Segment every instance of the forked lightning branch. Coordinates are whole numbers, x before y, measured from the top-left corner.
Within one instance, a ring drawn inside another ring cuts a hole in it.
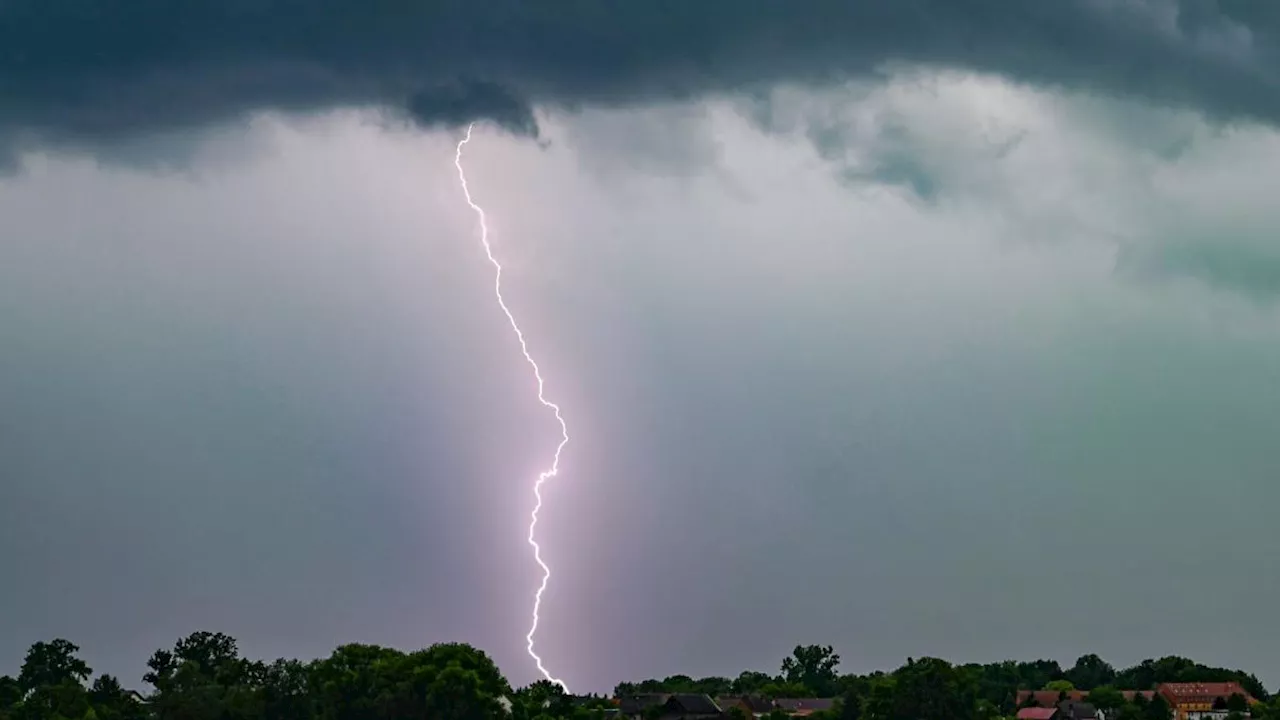
[[[535,533],[542,504],[542,487],[545,482],[558,474],[561,453],[569,440],[567,427],[558,405],[546,399],[544,392],[544,380],[539,367],[529,351],[524,335],[514,315],[506,303],[502,293],[502,266],[492,251],[484,209],[472,199],[462,161],[463,148],[471,141],[474,124],[468,126],[465,136],[456,147],[455,164],[462,189],[467,203],[477,216],[480,230],[480,242],[489,261],[494,269],[494,292],[498,305],[506,317],[515,335],[524,358],[531,368],[537,387],[537,398],[542,405],[552,410],[561,430],[561,439],[555,450],[551,466],[539,474],[532,487],[535,501],[530,517],[527,540],[533,551],[534,558],[543,573],[534,597],[530,629],[526,636],[528,654],[533,658],[539,671],[546,679],[558,684],[568,692],[567,685],[548,671],[535,650],[535,637],[538,627],[542,597],[551,578],[551,569],[544,560]]]

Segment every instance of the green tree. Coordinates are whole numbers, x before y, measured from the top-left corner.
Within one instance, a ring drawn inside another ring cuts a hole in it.
[[[1041,659],[1029,662],[1020,662],[1015,665],[1018,678],[1017,688],[1042,688],[1053,680],[1064,679],[1064,672],[1057,661]]]
[[[837,708],[837,715],[840,720],[862,720],[865,698],[869,695],[874,678],[854,675],[845,675],[840,678],[838,683],[841,691]]]
[[[79,647],[64,639],[56,639],[50,642],[38,642],[29,647],[16,682],[16,690],[11,686],[6,693],[20,698],[4,712],[11,720],[58,720],[83,718],[91,709],[88,693],[83,683],[93,671],[77,655]]]
[[[464,670],[476,673],[481,692],[492,698],[510,696],[513,692],[508,682],[491,658],[483,651],[464,643],[439,643],[409,656],[420,660],[422,665],[439,673],[452,664],[456,664]]]
[[[700,678],[693,682],[693,692],[705,694],[714,697],[733,693],[733,681],[727,678],[718,676],[709,676]]]
[[[985,701],[1000,714],[1015,714],[1017,691],[1024,688],[1018,669],[1018,663],[1011,660],[997,663],[964,665],[961,669],[971,675],[976,683],[979,698]]]
[[[665,678],[661,681],[661,686],[664,692],[677,693],[690,693],[695,692],[695,682],[693,678],[687,675],[681,674],[676,674]]]
[[[558,718],[564,718],[572,714],[573,707],[572,700],[565,692],[561,685],[543,679],[535,682],[530,685],[515,692],[512,702],[522,704],[527,714],[531,717],[541,714],[545,714]]]
[[[1156,694],[1145,707],[1143,711],[1144,720],[1172,720],[1172,712],[1170,707],[1166,700],[1160,695]]]
[[[1060,679],[1047,682],[1043,689],[1049,691],[1053,691],[1063,693],[1074,691],[1076,688],[1071,681],[1064,679]]]
[[[0,676],[0,713],[7,711],[19,702],[24,694],[20,684],[17,679],[7,675]]]
[[[13,707],[10,714],[14,720],[69,720],[83,718],[91,709],[87,692],[84,686],[72,680],[67,680],[55,685],[44,685],[37,687],[25,696],[23,700]]]
[[[113,675],[103,674],[96,678],[89,692],[89,699],[97,720],[142,720],[146,715],[145,709],[134,692],[127,691]]]
[[[781,671],[786,683],[803,685],[816,697],[829,697],[835,693],[838,676],[837,670],[840,658],[831,645],[825,646],[814,645],[802,646],[797,645],[790,656],[784,659],[781,665]]]
[[[1226,702],[1226,709],[1230,712],[1241,714],[1247,713],[1249,710],[1248,703],[1244,696],[1238,693],[1232,693],[1228,698]]]
[[[311,720],[316,712],[310,686],[310,675],[308,667],[298,660],[278,659],[269,665],[263,666],[261,676],[261,688],[262,720]]]
[[[38,642],[32,645],[28,651],[17,679],[20,688],[24,694],[41,687],[54,687],[69,682],[83,684],[92,673],[91,668],[77,656],[80,647],[64,639],[56,639],[50,642]]]
[[[1144,720],[1144,714],[1145,702],[1126,702],[1117,709],[1116,720]],[[1110,718],[1112,717],[1109,713],[1106,717]],[[1137,698],[1143,698],[1140,694]]]
[[[794,683],[773,681],[767,684],[760,689],[760,694],[767,697],[774,698],[801,698],[814,696],[815,692],[807,685],[800,683]]]
[[[1106,711],[1113,711],[1118,709],[1126,703],[1125,699],[1121,691],[1110,685],[1103,685],[1093,688],[1088,697],[1089,702],[1097,708]]]
[[[1117,674],[1115,668],[1095,654],[1087,654],[1078,658],[1072,669],[1066,670],[1065,677],[1076,689],[1089,690],[1114,682]]]
[[[973,677],[943,660],[935,658],[923,658],[919,660],[908,659],[907,664],[897,670],[889,677],[874,683],[864,707],[865,713],[872,720],[973,720],[975,716],[977,693]]]
[[[502,715],[496,695],[486,691],[485,682],[477,670],[464,668],[458,661],[451,661],[438,672],[426,689],[424,714],[416,717],[447,718],[451,720],[491,720]]]
[[[759,693],[767,685],[775,681],[776,679],[766,673],[755,671],[744,671],[737,676],[733,681],[731,685],[731,692],[734,694],[747,695]]]
[[[327,658],[314,662],[309,669],[309,686],[317,717],[323,720],[367,720],[380,717],[379,694],[390,682],[393,667],[404,654],[396,650],[372,645],[352,643],[340,646]]]
[[[262,717],[261,682],[265,666],[240,657],[236,639],[221,633],[197,632],[177,641],[172,650],[157,650],[147,662],[149,670],[143,680],[156,688],[150,704],[157,720],[243,720]]]

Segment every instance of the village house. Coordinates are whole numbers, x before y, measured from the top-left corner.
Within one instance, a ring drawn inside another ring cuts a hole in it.
[[[1058,699],[1062,693],[1046,691],[1042,697],[1037,698],[1033,695],[1019,694],[1021,704],[1034,699],[1035,704],[1019,709],[1017,716],[1018,720],[1102,720],[1094,706],[1080,699]],[[1075,691],[1077,698],[1088,694]]]
[[[1058,708],[1054,706],[1047,707],[1035,706],[1019,708],[1016,716],[1017,720],[1058,720]]]
[[[1247,707],[1256,702],[1238,682],[1218,682],[1214,683],[1161,683],[1156,690],[1138,691],[1121,691],[1126,701],[1131,702],[1139,695],[1150,701],[1158,694],[1168,703],[1173,712],[1173,720],[1225,720],[1230,713],[1228,706],[1232,695],[1240,695]],[[1061,691],[1051,690],[1018,690],[1015,703],[1021,709],[1018,714],[1019,720],[1105,720],[1105,715],[1087,703],[1089,692],[1078,690]],[[1043,712],[1052,709],[1051,713]]]
[[[1174,720],[1224,720],[1229,714],[1228,706],[1233,695],[1238,695],[1244,700],[1246,708],[1256,702],[1238,682],[1216,682],[1212,683],[1164,683],[1158,686],[1157,691],[1168,703],[1174,712]],[[1248,716],[1247,709],[1244,714]]]
[[[726,714],[733,708],[739,708],[747,718],[762,717],[774,709],[775,705],[771,699],[757,695],[744,695],[740,696],[721,696],[716,698],[716,703]]]
[[[1057,716],[1058,720],[1099,720],[1099,714],[1093,705],[1083,701],[1067,699],[1059,702],[1057,708],[1058,712]]]
[[[619,714],[631,720],[645,720],[654,716],[660,720],[702,720],[721,719],[724,712],[710,696],[704,694],[668,693],[657,693],[630,696],[621,698],[619,704]]]
[[[1063,691],[1049,690],[1018,690],[1015,700],[1018,707],[1024,707],[1032,705],[1044,708],[1055,707],[1062,701],[1084,702],[1088,700],[1089,692],[1078,690]],[[1136,695],[1143,695],[1148,702],[1155,696],[1156,691],[1148,690],[1144,691],[1124,690],[1122,694],[1127,702],[1133,702]]]

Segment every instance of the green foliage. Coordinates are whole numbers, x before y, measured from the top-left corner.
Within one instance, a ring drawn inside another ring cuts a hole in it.
[[[478,670],[465,668],[458,660],[450,660],[434,677],[426,687],[422,712],[393,716],[407,717],[448,718],[458,720],[491,720],[502,713],[496,696],[485,692],[485,684]]]
[[[143,679],[157,690],[149,702],[157,720],[238,720],[260,717],[263,712],[260,684],[264,668],[240,657],[236,640],[222,633],[197,632],[176,642],[172,650],[157,650],[147,662],[149,670]]]
[[[1075,665],[1065,673],[1065,680],[1071,684],[1074,689],[1091,690],[1114,682],[1117,674],[1115,668],[1095,654],[1087,654],[1077,659]]]
[[[0,713],[6,712],[19,702],[22,698],[23,692],[17,679],[7,675],[0,676]]]
[[[1122,692],[1110,685],[1102,685],[1096,687],[1090,691],[1089,698],[1089,702],[1096,707],[1105,711],[1118,709],[1126,702]]]
[[[96,720],[145,720],[146,710],[135,694],[125,690],[118,680],[114,676],[105,674],[96,678],[89,693],[91,708]]]
[[[572,699],[566,694],[561,686],[544,679],[516,691],[512,702],[521,706],[527,717],[536,717],[540,715],[555,717],[566,717],[571,714],[573,708]]]
[[[311,693],[310,674],[307,666],[296,660],[279,659],[269,665],[261,666],[260,679],[261,706],[264,720],[310,720],[314,715],[314,706]]]
[[[37,642],[29,648],[17,679],[5,678],[0,689],[8,702],[0,710],[8,720],[79,720],[92,713],[89,694],[83,684],[93,671],[77,656],[79,647],[61,638],[48,642]]]
[[[731,691],[733,694],[744,695],[756,694],[760,693],[765,686],[776,681],[766,673],[755,671],[744,671],[733,681]]]
[[[1142,698],[1142,696],[1138,696],[1134,702],[1125,703],[1118,708],[1117,720],[1143,720],[1144,714],[1144,709],[1147,704]],[[1112,716],[1108,715],[1109,719]]]
[[[73,680],[66,680],[57,684],[36,686],[11,710],[11,717],[15,720],[57,720],[82,718],[91,708],[86,690],[82,685]]]
[[[196,632],[151,655],[143,680],[155,690],[145,699],[109,674],[92,678],[92,670],[78,657],[79,647],[63,639],[37,643],[28,651],[17,677],[0,676],[0,720],[462,720],[604,720],[615,708],[607,698],[569,696],[559,685],[543,680],[514,691],[488,655],[466,644],[445,643],[412,652],[356,643],[337,647],[329,657],[310,662],[282,659],[267,663],[242,658],[235,639],[220,633]],[[676,676],[617,685],[615,694],[680,693],[836,698],[831,708],[810,714],[808,720],[1008,720],[1016,713],[1017,691],[1030,687],[1062,692],[1077,688],[1090,690],[1090,702],[1107,712],[1109,720],[1172,720],[1173,713],[1161,695],[1148,700],[1140,693],[1127,703],[1120,689],[1145,689],[1161,682],[1239,682],[1260,702],[1252,708],[1241,694],[1217,702],[1231,720],[1280,720],[1280,699],[1270,697],[1253,676],[1241,671],[1207,667],[1177,656],[1147,661],[1119,672],[1095,655],[1084,655],[1066,672],[1054,661],[1004,662],[956,666],[937,658],[910,659],[894,672],[838,675],[839,657],[831,646],[798,646],[781,662],[779,675],[747,670],[734,678]],[[657,705],[644,710],[643,718],[656,720],[663,710]],[[731,720],[751,720],[735,706],[726,713]],[[787,714],[777,708],[763,717],[780,720]]]
[[[445,643],[409,654],[376,646],[352,644],[339,647],[331,656],[312,665],[309,679],[311,694],[316,704],[313,717],[319,720],[388,720],[407,717],[438,717],[440,712],[452,713],[446,717],[471,718],[490,718],[500,714],[498,698],[513,696],[511,688],[490,658],[482,652],[465,644]]]
[[[76,656],[80,648],[64,639],[56,639],[48,643],[38,642],[31,646],[22,665],[17,683],[24,694],[43,687],[47,688],[70,683],[83,684],[92,673],[91,668]]]
[[[774,698],[796,698],[820,696],[825,696],[821,693],[816,692],[807,685],[802,683],[793,683],[775,680],[760,688],[759,693],[764,696]]]
[[[1044,690],[1053,691],[1064,693],[1074,691],[1076,688],[1071,681],[1064,679],[1050,681],[1044,685]]]
[[[1171,720],[1172,716],[1172,710],[1166,700],[1161,695],[1157,694],[1143,708],[1143,716],[1144,720]]]
[[[1186,658],[1175,656],[1168,656],[1160,659],[1148,659],[1132,667],[1118,672],[1114,682],[1115,686],[1123,689],[1150,690],[1160,683],[1171,682],[1239,682],[1251,696],[1260,700],[1266,700],[1271,696],[1255,675],[1238,670],[1233,670],[1202,665]]]
[[[978,695],[976,684],[971,674],[940,659],[924,658],[918,660],[908,659],[907,664],[872,685],[871,691],[863,704],[863,711],[868,720],[971,720],[975,719]]]
[[[792,655],[784,659],[781,665],[781,673],[787,684],[806,688],[810,696],[829,697],[836,693],[837,670],[841,659],[831,646],[820,646],[816,645],[802,646],[797,645],[794,649]]]

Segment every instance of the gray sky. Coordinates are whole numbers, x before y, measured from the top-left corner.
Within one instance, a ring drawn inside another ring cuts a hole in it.
[[[1253,671],[1275,688],[1280,539],[1272,529],[1280,420],[1280,268],[1276,97],[1267,67],[1276,20],[1268,5],[1129,1],[1103,13],[1097,3],[956,3],[924,31],[841,55],[816,33],[830,22],[907,24],[884,4],[816,3],[768,33],[760,28],[778,4],[753,0],[757,12],[719,25],[695,16],[619,23],[638,32],[690,28],[666,55],[617,40],[593,78],[566,75],[571,53],[603,49],[536,45],[587,20],[509,20],[506,51],[486,65],[470,49],[404,60],[446,78],[458,94],[387,104],[413,82],[391,72],[410,43],[385,20],[359,27],[349,48],[325,43],[320,20],[268,47],[238,41],[236,20],[179,60],[157,42],[58,56],[28,27],[27,75],[0,89],[0,133],[15,162],[0,186],[0,569],[0,671],[15,667],[28,643],[63,635],[81,644],[90,663],[137,684],[149,653],[198,628],[229,632],[254,656],[316,656],[347,640],[415,646],[456,638],[484,647],[517,684],[536,677],[522,645],[537,573],[524,541],[530,482],[557,439],[491,294],[492,278],[452,171],[458,121],[489,118],[466,152],[474,196],[488,210],[511,301],[571,426],[562,475],[547,488],[542,538],[554,570],[538,644],[549,666],[576,689],[605,690],[621,679],[772,669],[796,642],[834,643],[850,672],[890,666],[926,653],[963,661],[1101,654],[1119,665],[1169,653]],[[1009,26],[1096,42],[1050,58],[1006,43],[979,58],[960,51],[996,17]],[[158,12],[129,26],[154,40],[172,19]],[[699,53],[692,28],[721,33]],[[182,87],[153,83],[182,69]]]

